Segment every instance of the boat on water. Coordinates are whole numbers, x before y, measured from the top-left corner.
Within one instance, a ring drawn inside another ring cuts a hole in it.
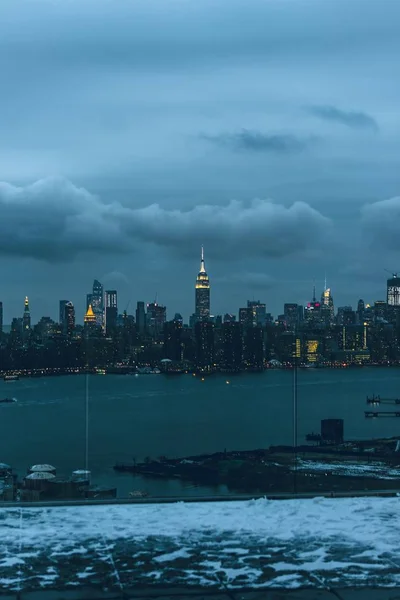
[[[4,375],[3,379],[5,380],[3,381],[14,381],[19,380],[19,375]]]
[[[9,397],[0,399],[0,403],[13,403],[17,402],[16,398],[7,398]]]

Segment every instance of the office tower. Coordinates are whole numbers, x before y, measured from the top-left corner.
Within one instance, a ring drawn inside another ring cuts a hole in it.
[[[95,314],[97,326],[103,328],[104,326],[104,291],[103,286],[98,280],[94,280],[92,293],[91,304],[94,315]]]
[[[65,308],[66,304],[70,301],[66,300],[60,300],[59,303],[59,323],[62,325],[64,325],[65,317]],[[88,307],[87,305],[86,309],[86,311]]]
[[[251,311],[252,326],[265,326],[266,318],[266,305],[258,300],[259,301],[248,301],[247,304],[248,309]]]
[[[386,302],[382,300],[377,300],[374,304],[373,310],[375,322],[380,321],[386,320],[387,316],[388,308],[388,306]],[[392,305],[390,306],[394,306],[396,305]]]
[[[207,320],[210,316],[210,284],[208,275],[205,269],[204,256],[204,250],[202,246],[201,251],[201,257],[200,270],[197,276],[195,287],[195,312],[197,320]]]
[[[292,330],[298,325],[299,321],[299,305],[296,303],[284,303],[284,316],[285,322],[288,328]]]
[[[146,327],[151,336],[155,338],[159,338],[162,333],[164,329],[164,325],[166,321],[166,307],[155,302],[147,304]]]
[[[31,328],[31,318],[30,314],[29,301],[27,296],[25,297],[24,306],[24,310],[22,319],[23,327],[23,333],[26,334]]]
[[[334,319],[334,306],[333,299],[330,288],[327,287],[325,278],[325,283],[324,290],[321,296],[321,306],[322,318],[323,322],[327,325],[333,323]]]
[[[249,327],[244,334],[244,360],[247,370],[262,370],[264,363],[264,350],[263,329],[260,327]]]
[[[117,290],[107,290],[104,297],[105,311],[105,327],[106,335],[110,336],[116,331],[117,325],[118,312],[117,299]]]
[[[313,326],[321,324],[321,303],[316,301],[315,290],[315,285],[313,291],[313,297],[312,301],[308,303],[304,309],[304,319],[309,326]]]
[[[253,312],[251,308],[247,307],[243,308],[239,308],[239,321],[241,324],[244,330],[248,328],[253,326]]]
[[[183,355],[182,332],[182,322],[178,319],[179,320],[174,319],[173,321],[166,322],[164,325],[164,357],[173,361],[181,361]]]
[[[71,301],[67,301],[64,308],[63,331],[68,337],[72,337],[75,327],[75,309],[73,304]]]
[[[204,320],[202,321],[198,321],[195,325],[196,358],[197,367],[203,370],[212,370],[214,363],[214,324],[209,321]]]
[[[224,323],[231,322],[236,322],[236,315],[231,315],[233,314],[226,313],[224,316],[223,321]]]
[[[139,334],[142,334],[145,330],[146,326],[146,322],[145,303],[141,301],[137,301],[136,316],[136,323],[137,329]]]
[[[353,311],[351,306],[346,306],[342,307],[338,307],[337,318],[337,325],[343,326],[354,325],[356,322],[356,313]]]
[[[0,300],[0,335],[2,334],[3,330],[3,304]]]
[[[387,280],[387,306],[400,306],[400,278],[397,273],[393,273],[393,276]]]
[[[238,371],[241,369],[243,361],[243,328],[241,323],[230,321],[223,323],[222,328],[223,358],[223,368],[230,371]]]

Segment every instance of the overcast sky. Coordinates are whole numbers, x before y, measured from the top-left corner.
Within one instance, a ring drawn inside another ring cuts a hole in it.
[[[400,2],[396,0],[73,0],[38,1],[2,0],[0,26],[0,299],[4,303],[5,323],[22,314],[24,295],[29,295],[33,320],[45,315],[58,318],[58,299],[71,299],[76,306],[78,319],[82,319],[86,296],[95,277],[119,292],[119,309],[133,311],[138,300],[166,303],[169,318],[179,311],[187,318],[194,308],[194,281],[199,268],[200,246],[204,243],[207,269],[210,277],[212,313],[236,312],[249,299],[261,299],[275,316],[283,311],[283,302],[304,303],[311,299],[314,278],[320,294],[326,272],[336,306],[385,298],[386,269],[400,271],[400,129],[399,110]]]

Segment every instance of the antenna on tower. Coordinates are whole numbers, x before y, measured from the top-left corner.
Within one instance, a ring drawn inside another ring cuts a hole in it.
[[[157,304],[158,291],[157,293],[156,291],[155,298],[155,302],[153,303]]]
[[[324,291],[328,290],[327,289],[327,281],[326,272],[325,272],[324,287]]]
[[[313,302],[316,302],[316,293],[315,284],[315,280],[314,278],[313,285]]]
[[[391,274],[393,278],[397,278],[398,276],[398,272],[394,272],[390,270],[386,269],[384,269],[387,273]]]

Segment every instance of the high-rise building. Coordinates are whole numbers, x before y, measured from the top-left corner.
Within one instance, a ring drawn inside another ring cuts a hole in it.
[[[98,280],[94,280],[91,300],[91,304],[94,315],[95,314],[97,326],[103,328],[104,326],[104,289],[102,284]]]
[[[244,338],[244,361],[247,369],[252,370],[262,370],[264,362],[264,350],[263,329],[259,326],[257,327],[250,327],[245,331]]]
[[[198,321],[195,325],[196,356],[196,365],[202,370],[212,370],[214,362],[214,324],[206,320]]]
[[[244,329],[246,329],[253,326],[253,313],[251,309],[252,308],[246,307],[244,308],[240,308],[239,311],[239,321]]]
[[[145,304],[142,300],[137,302],[136,315],[136,323],[137,329],[140,334],[144,332],[146,327],[146,321]]]
[[[195,287],[195,313],[197,320],[201,321],[209,319],[210,315],[210,284],[208,275],[205,269],[204,256],[204,250],[202,246],[201,251],[201,257],[200,270],[197,277]]]
[[[354,325],[356,322],[356,314],[353,310],[351,306],[345,306],[343,307],[338,307],[337,318],[337,324],[341,326],[345,326]]]
[[[166,322],[164,325],[164,357],[173,361],[181,361],[183,355],[182,332],[182,321],[174,319],[173,321]]]
[[[393,277],[387,280],[387,302],[388,306],[400,306],[400,278],[397,273],[393,273]]]
[[[324,289],[321,296],[321,310],[324,316],[323,320],[326,325],[333,323],[334,319],[334,307],[333,298],[331,293],[331,289],[326,287],[326,279]]]
[[[299,322],[299,305],[296,303],[284,303],[284,316],[287,328],[292,330],[296,327]]]
[[[159,338],[162,333],[164,329],[164,325],[166,321],[166,307],[155,302],[147,304],[146,327],[152,337]]]
[[[222,328],[223,356],[223,365],[226,370],[238,371],[241,369],[243,361],[243,329],[241,323],[230,321],[223,323]]]
[[[2,334],[3,330],[3,304],[0,300],[0,335]]]
[[[64,325],[65,317],[65,308],[66,304],[70,301],[66,300],[60,300],[59,303],[59,321],[60,325]],[[88,305],[87,304],[86,311],[88,307]]]
[[[30,314],[29,301],[27,296],[25,297],[24,306],[24,310],[22,319],[23,327],[23,334],[25,334],[30,331],[31,327],[31,318]]]
[[[63,331],[68,337],[72,337],[75,327],[75,309],[73,304],[71,301],[67,301],[64,308]]]
[[[247,304],[248,309],[251,311],[252,326],[265,326],[266,318],[266,305],[258,300],[259,301],[248,301]]]
[[[105,327],[106,335],[110,336],[116,331],[117,325],[118,312],[117,297],[117,290],[107,290],[104,297],[105,311]]]

